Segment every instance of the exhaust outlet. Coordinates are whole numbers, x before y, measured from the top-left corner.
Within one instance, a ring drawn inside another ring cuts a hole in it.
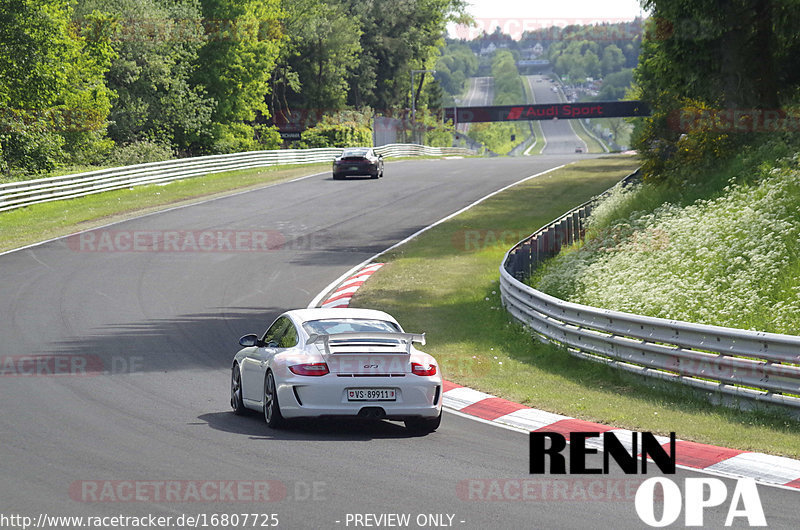
[[[359,417],[373,419],[383,419],[386,415],[385,410],[381,407],[363,407],[358,414]]]

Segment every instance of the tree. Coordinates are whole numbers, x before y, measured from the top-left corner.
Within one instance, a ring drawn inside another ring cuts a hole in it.
[[[595,52],[590,49],[582,55],[582,61],[583,69],[587,77],[598,78],[601,74],[600,60]]]
[[[205,92],[215,103],[211,116],[213,138],[225,140],[201,146],[206,150],[215,152],[255,148],[254,129],[245,123],[255,120],[258,115],[269,117],[266,97],[270,91],[269,81],[285,37],[280,25],[282,13],[279,0],[201,0],[202,15],[206,25],[206,41],[198,52],[198,68],[192,77],[192,81],[203,88]]]
[[[650,40],[641,75],[644,90],[651,91],[666,90],[711,103],[719,100],[727,108],[778,108],[778,89],[775,59],[775,45],[778,38],[795,38],[787,35],[777,35],[774,30],[777,26],[779,10],[773,0],[736,0],[727,3],[724,9],[714,0],[687,2],[680,0],[646,0],[643,7],[652,10],[657,26]]]
[[[624,69],[620,71],[610,74],[604,77],[602,86],[597,97],[597,101],[614,101],[623,99],[626,95],[627,90],[630,88],[632,81],[633,69]]]
[[[104,77],[114,53],[109,44],[110,21],[106,15],[95,12],[88,16],[87,31],[80,32],[71,23],[72,8],[67,0],[7,0],[0,5],[0,44],[4,50],[0,57],[0,107],[3,111],[0,126],[0,143],[7,168],[33,172],[51,170],[61,163],[75,161],[85,162],[84,156],[98,157],[112,145],[104,138],[106,120],[114,93],[106,86]]]
[[[287,41],[272,77],[273,89],[271,104],[274,114],[297,108],[338,109],[344,106],[351,87],[348,80],[352,74],[360,69],[361,37],[360,20],[348,13],[344,5],[314,0],[284,0],[285,22]]]
[[[734,0],[721,9],[719,3],[713,0],[686,2],[678,0],[647,0],[644,6],[653,12],[653,20],[648,27],[635,77],[640,97],[649,101],[653,112],[635,132],[636,146],[645,156],[644,170],[650,178],[665,178],[671,175],[687,181],[703,173],[703,168],[718,168],[720,162],[752,140],[752,135],[734,129],[715,126],[713,120],[707,120],[685,131],[674,118],[685,109],[707,115],[723,110],[778,109],[782,101],[793,104],[798,90],[797,58],[798,44],[796,28],[799,21],[797,1],[778,2],[774,0]]]
[[[84,26],[86,14],[98,9],[112,13],[118,22],[112,43],[117,54],[107,74],[108,84],[118,95],[111,109],[109,135],[119,145],[151,140],[181,150],[189,150],[199,142],[208,141],[211,116],[215,102],[205,94],[204,87],[193,84],[190,79],[197,70],[198,51],[207,39],[200,18],[200,7],[197,0],[80,0],[76,10],[77,24]]]
[[[612,43],[604,48],[601,63],[601,70],[603,76],[619,71],[623,66],[625,62],[625,57],[621,49]]]
[[[443,42],[443,36],[447,22],[451,20],[461,20],[467,3],[463,0],[372,0],[368,2],[361,0],[344,0],[352,17],[360,17],[362,24],[361,44],[363,51],[360,68],[351,75],[349,81],[351,86],[358,85],[360,77],[375,82],[357,92],[361,103],[379,109],[390,109],[401,105],[410,95],[410,70],[415,69],[433,69],[436,57]],[[356,103],[354,90],[347,102]],[[426,76],[422,76],[423,83]]]
[[[466,79],[475,75],[478,69],[478,58],[468,45],[452,41],[447,43],[441,50],[441,56],[437,58],[435,66],[435,77],[443,90],[453,97],[459,95],[464,91]]]

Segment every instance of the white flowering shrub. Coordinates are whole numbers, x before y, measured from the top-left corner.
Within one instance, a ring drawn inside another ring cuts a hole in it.
[[[795,164],[769,171],[755,184],[729,185],[721,196],[712,200],[700,200],[685,208],[667,203],[649,212],[632,209],[640,189],[617,189],[594,210],[586,243],[568,249],[547,264],[531,281],[535,287],[560,298],[583,304],[644,315],[709,324],[800,335],[800,172]],[[623,221],[611,222],[621,207],[631,212]]]

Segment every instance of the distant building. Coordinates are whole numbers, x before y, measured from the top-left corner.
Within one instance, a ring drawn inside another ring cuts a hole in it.
[[[481,48],[481,49],[479,53],[481,56],[489,55],[493,53],[497,48],[497,47],[494,43],[490,42],[487,46]]]

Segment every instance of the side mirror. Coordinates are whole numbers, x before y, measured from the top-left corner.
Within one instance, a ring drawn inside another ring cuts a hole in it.
[[[257,346],[259,342],[257,335],[253,334],[249,334],[240,338],[239,341],[240,346],[245,347],[250,347]]]

